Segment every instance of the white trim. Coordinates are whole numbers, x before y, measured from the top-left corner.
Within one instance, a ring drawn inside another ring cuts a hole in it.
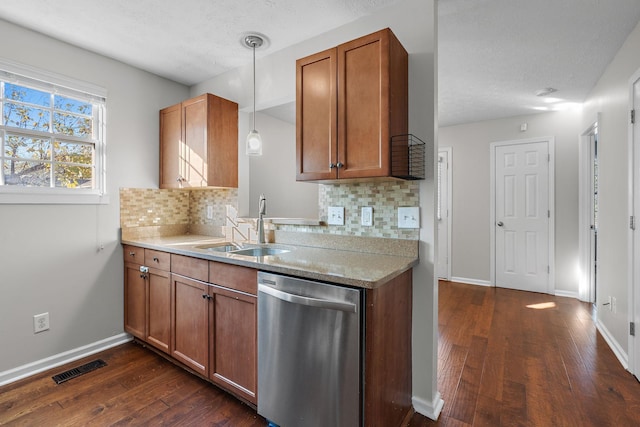
[[[549,220],[548,239],[548,257],[549,273],[547,287],[547,292],[551,294],[555,294],[555,188],[555,139],[552,135],[544,137],[516,140],[492,142],[490,145],[490,282],[491,286],[495,286],[496,281],[495,262],[495,229],[496,225],[495,212],[495,148],[501,146],[523,144],[542,142],[547,142],[548,146],[549,162],[548,175],[548,208],[551,213]]]
[[[579,158],[579,263],[579,275],[578,279],[579,287],[579,297],[580,301],[595,303],[595,296],[596,292],[595,285],[598,281],[591,277],[592,267],[592,232],[591,228],[592,222],[592,187],[591,183],[592,177],[592,151],[591,138],[596,134],[598,124],[601,120],[601,113],[597,113],[595,122],[578,137]]]
[[[61,353],[30,363],[6,371],[0,372],[0,386],[2,386],[56,367],[91,355],[128,342],[132,340],[132,336],[126,333],[123,333],[80,347]]]
[[[107,96],[107,89],[97,85],[60,74],[44,70],[4,58],[0,57],[0,69],[12,74],[15,74],[42,82],[47,85],[51,84],[72,90],[71,93],[78,92],[83,92],[86,94],[93,95],[104,100]]]
[[[636,248],[637,232],[628,227],[628,269],[627,273],[628,279],[628,316],[627,321],[635,323],[636,327],[640,326],[640,270],[637,266],[640,261],[640,248]],[[640,161],[640,151],[636,149],[634,141],[634,126],[628,118],[628,216],[635,216],[637,230],[639,228],[637,211],[640,210],[640,198],[640,176],[635,176],[634,172]],[[640,354],[640,342],[629,333],[627,346],[628,352],[629,371],[637,377],[640,377]],[[640,112],[640,106],[634,106],[634,83],[640,79],[640,68],[629,79],[629,111],[634,108]],[[640,113],[636,117],[636,122],[640,121]],[[637,144],[640,145],[640,135],[638,135]]]
[[[624,350],[602,322],[596,319],[596,327],[611,349],[621,364],[627,370],[629,366],[628,361],[629,361],[627,353],[624,352]]]
[[[447,207],[446,205],[447,213],[447,256],[448,260],[447,265],[447,274],[446,278],[441,278],[445,280],[451,280],[452,274],[452,218],[453,214],[452,203],[453,192],[452,177],[452,147],[438,147],[438,153],[443,152],[447,152],[447,166]]]
[[[451,280],[453,282],[482,286],[491,287],[493,286],[491,282],[491,281],[459,277],[452,277]]]
[[[441,412],[444,405],[444,402],[439,392],[437,392],[432,402],[428,402],[423,399],[413,396],[412,399],[412,403],[415,411],[420,414],[425,416],[433,420],[437,420]]]
[[[559,297],[563,297],[572,298],[580,300],[579,295],[579,293],[575,291],[570,291],[556,290],[555,292],[555,296]]]

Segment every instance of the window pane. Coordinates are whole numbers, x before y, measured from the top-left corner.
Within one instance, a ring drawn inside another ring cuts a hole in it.
[[[51,147],[50,140],[31,137],[7,134],[5,139],[4,150],[4,156],[24,159],[41,160],[50,160]]]
[[[62,164],[57,164],[55,170],[55,183],[56,187],[71,188],[93,188],[93,167],[88,167],[74,166]]]
[[[54,159],[56,162],[79,163],[91,165],[93,162],[93,144],[83,144],[71,143],[56,141],[54,145],[55,148],[54,153]]]
[[[5,83],[5,98],[17,101],[26,102],[49,108],[51,104],[51,97],[49,93],[13,84],[9,83]]]
[[[92,120],[89,118],[68,114],[58,113],[54,113],[54,131],[57,133],[67,135],[82,137],[91,137],[92,133]]]
[[[50,164],[39,162],[12,160],[5,160],[3,163],[3,172],[5,185],[25,186],[34,187],[50,187]]]
[[[3,124],[7,126],[25,129],[43,131],[49,131],[50,111],[24,105],[11,103],[5,103],[3,110]]]
[[[92,104],[85,102],[77,100],[56,95],[54,99],[55,109],[62,110],[68,112],[87,115],[92,116]]]

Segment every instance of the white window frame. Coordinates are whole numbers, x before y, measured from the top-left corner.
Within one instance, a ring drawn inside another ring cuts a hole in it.
[[[110,202],[106,189],[106,89],[92,84],[26,65],[0,58],[0,79],[6,82],[22,85],[76,99],[89,100],[98,104],[99,108],[93,125],[96,133],[95,150],[95,173],[94,177],[95,187],[91,189],[79,189],[11,186],[7,185],[0,185],[0,204],[106,204]]]

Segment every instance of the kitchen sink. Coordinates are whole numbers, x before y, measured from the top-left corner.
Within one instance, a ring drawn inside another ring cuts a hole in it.
[[[281,248],[265,247],[256,247],[254,248],[250,248],[238,250],[231,251],[232,254],[237,255],[249,256],[256,257],[260,257],[281,254],[285,253],[290,252],[290,250]]]
[[[216,252],[231,252],[239,250],[240,246],[230,242],[225,242],[221,243],[211,244],[197,246],[198,249],[203,249]]]

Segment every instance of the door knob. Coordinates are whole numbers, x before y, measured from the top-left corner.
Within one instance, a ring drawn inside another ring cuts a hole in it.
[[[504,223],[502,221],[498,221],[497,224],[499,227],[503,227]]]

